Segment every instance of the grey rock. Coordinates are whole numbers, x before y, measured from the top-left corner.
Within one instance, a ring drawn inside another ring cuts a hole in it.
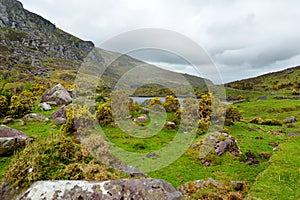
[[[36,120],[41,121],[47,120],[46,119],[46,117],[44,115],[36,113],[30,113],[24,116],[24,118],[25,120],[30,121]]]
[[[268,97],[266,96],[261,96],[256,99],[258,100],[268,100]]]
[[[295,117],[293,116],[289,117],[288,117],[282,121],[284,122],[282,123],[292,123],[297,121]]]
[[[142,109],[142,113],[144,114],[148,114],[152,111],[150,109],[143,107]]]
[[[14,119],[10,117],[6,117],[5,119],[4,117],[3,124],[7,124],[15,122],[14,121]]]
[[[177,200],[182,199],[181,193],[176,190],[172,185],[162,180],[156,179],[134,179],[130,180],[115,180],[100,182],[76,181],[40,181],[33,184],[30,188],[17,198],[17,200],[31,200],[42,199],[47,200],[58,199],[71,200],[75,199],[90,200],[92,199],[97,200],[106,199],[104,200],[127,199],[134,199],[157,200]]]
[[[52,101],[56,102],[57,105],[65,105],[69,104],[72,100],[71,96],[70,95],[66,89],[60,84],[59,84],[55,86],[50,90],[44,93],[42,97],[42,102],[47,102]]]
[[[148,120],[148,119],[147,115],[144,114],[144,115],[138,117],[133,120],[136,122],[144,122]]]
[[[0,155],[9,155],[13,153],[16,149],[20,147],[25,146],[26,142],[26,139],[29,137],[22,132],[15,129],[10,128],[4,125],[1,125],[0,128]]]
[[[66,111],[69,106],[63,106],[61,107],[55,112],[50,115],[50,117],[55,119],[56,118],[60,117],[61,118],[66,118]]]
[[[52,109],[50,105],[49,104],[44,102],[45,103],[41,103],[40,106],[42,110],[47,111],[51,110]]]
[[[55,119],[54,118],[54,122],[61,125],[66,123],[66,118],[59,117]]]

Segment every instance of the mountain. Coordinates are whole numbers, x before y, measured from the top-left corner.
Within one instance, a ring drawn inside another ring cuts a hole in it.
[[[241,80],[225,84],[226,87],[235,88],[235,89],[244,90],[270,91],[289,92],[291,92],[294,88],[297,92],[298,91],[300,90],[300,66],[296,66],[296,67],[289,68],[284,70],[265,74],[257,77]]]
[[[86,57],[91,51],[95,49],[95,45],[89,41],[84,41],[56,27],[54,24],[40,16],[24,9],[22,4],[16,0],[0,0],[0,75],[5,76],[11,76],[15,73],[15,84],[7,89],[13,89],[16,91],[21,91],[26,82],[39,82],[45,84],[61,83],[64,85],[72,85],[77,74],[79,68]],[[107,68],[99,83],[98,90],[100,91],[109,92],[123,75],[137,66],[144,65],[145,63],[128,56],[113,52],[106,51],[102,49],[96,49],[99,53],[101,62],[103,62]],[[198,92],[203,92],[207,90],[206,84],[213,84],[209,81],[192,75],[182,74]],[[148,73],[165,74],[166,77],[176,77],[176,73],[165,70],[152,65],[149,65],[144,73]],[[135,77],[131,84],[141,84],[143,82],[140,77]],[[175,79],[173,83],[174,87],[180,88],[182,84],[180,81]],[[159,81],[154,78],[151,82]],[[147,95],[143,94],[144,90],[138,95]],[[157,85],[154,87],[161,87]]]

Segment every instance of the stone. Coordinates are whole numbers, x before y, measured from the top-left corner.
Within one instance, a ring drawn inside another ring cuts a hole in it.
[[[18,120],[20,125],[23,126],[25,126],[27,124],[23,121],[25,120],[20,119]]]
[[[14,151],[20,147],[21,147],[25,146],[26,142],[26,139],[29,137],[22,132],[15,129],[10,128],[4,125],[1,125],[0,128],[0,156],[5,155],[11,155]]]
[[[134,122],[144,122],[148,120],[147,114],[146,116],[145,114],[143,115],[138,117],[134,119]]]
[[[182,185],[178,187],[178,191],[182,193],[182,194],[185,198],[183,199],[193,199],[195,198],[190,198],[196,193],[200,194],[202,193],[201,190],[205,190],[207,188],[212,187],[220,189],[225,189],[226,186],[225,186],[220,182],[211,178],[207,179],[209,180],[197,180],[189,182],[187,182]]]
[[[251,165],[258,165],[259,163],[259,162],[256,157],[255,154],[249,151],[245,153],[246,158],[243,160],[246,164]]]
[[[182,194],[174,188],[171,184],[159,179],[132,179],[130,180],[112,180],[101,182],[75,181],[39,181],[35,183],[26,191],[17,198],[17,200],[22,200],[51,199],[55,199],[74,200],[72,199],[91,200],[89,199],[100,200],[131,199],[164,200],[177,200],[182,199]]]
[[[174,130],[176,129],[176,124],[173,122],[167,122],[166,124],[166,128]]]
[[[14,119],[10,117],[5,117],[3,121],[3,124],[9,124],[14,122]]]
[[[288,133],[288,137],[300,137],[300,134],[290,133]]]
[[[50,90],[44,93],[42,97],[42,102],[47,102],[52,101],[56,102],[57,105],[65,105],[69,104],[72,100],[72,99],[68,91],[60,84],[59,84],[55,86]]]
[[[241,152],[239,146],[238,148],[237,142],[233,137],[226,133],[213,132],[206,136],[203,140],[200,146],[199,151],[199,156],[198,154],[199,159],[204,166],[209,166],[213,163],[209,155],[214,152],[217,156],[220,156],[226,152],[230,153],[234,156],[239,156]]]
[[[25,120],[30,121],[36,120],[41,121],[47,120],[46,119],[46,117],[44,115],[36,113],[31,113],[24,116],[24,118]]]
[[[55,118],[54,121],[56,123],[61,125],[66,123],[66,118],[58,117],[59,118]]]
[[[40,104],[41,110],[48,111],[52,109],[50,105],[49,104],[44,102],[45,103],[42,103]]]
[[[143,107],[142,109],[142,113],[144,114],[148,114],[152,111],[150,109]]]
[[[261,96],[256,99],[258,100],[268,100],[268,97],[266,96]]]
[[[151,152],[147,154],[146,157],[148,158],[157,159],[155,158],[160,158],[160,156],[154,152]]]
[[[266,159],[268,160],[271,156],[272,155],[268,152],[261,152],[259,155],[261,158]]]
[[[292,123],[297,121],[295,117],[293,116],[289,117],[288,117],[283,120],[283,123]]]
[[[54,119],[59,117],[62,118],[66,118],[66,109],[70,106],[63,106],[61,107],[55,112],[50,115],[50,117]]]
[[[230,185],[234,190],[239,191],[243,191],[244,187],[244,182],[242,181],[232,181],[231,180]]]
[[[217,148],[215,150],[216,154],[219,156],[223,154],[228,150],[229,150],[232,145],[233,147],[233,141],[229,139],[224,140],[226,141],[221,141],[217,144]]]

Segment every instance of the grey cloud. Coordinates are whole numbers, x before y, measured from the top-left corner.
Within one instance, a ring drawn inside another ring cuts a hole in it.
[[[205,48],[210,56],[219,67],[225,81],[229,81],[256,75],[276,69],[280,69],[300,64],[300,45],[299,13],[300,1],[294,0],[277,1],[273,0],[254,0],[244,1],[230,0],[226,1],[216,0],[208,1],[200,0],[188,0],[184,1],[178,0],[147,0],[143,1],[135,0],[118,0],[114,1],[96,0],[20,0],[26,8],[41,15],[55,23],[58,27],[86,40],[92,40],[98,45],[114,36],[127,31],[142,28],[160,28],[172,30],[181,33]],[[131,55],[149,62],[162,63],[172,66],[176,66],[176,70],[189,70],[184,65],[184,61],[176,56],[167,54],[148,51],[133,54]],[[182,43],[178,44],[184,54],[197,60],[198,52],[192,52],[190,47]],[[174,46],[177,41],[172,38],[157,38],[157,43],[164,45]],[[133,40],[118,41],[125,47],[133,43],[141,42],[138,37]]]

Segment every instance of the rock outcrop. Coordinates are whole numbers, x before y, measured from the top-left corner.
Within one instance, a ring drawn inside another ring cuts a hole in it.
[[[4,125],[1,125],[0,128],[0,156],[5,155],[11,155],[16,149],[20,147],[25,146],[26,140],[29,137],[22,132],[15,129],[10,128]]]
[[[88,200],[98,200],[131,199],[160,200],[179,200],[182,196],[180,192],[176,191],[172,185],[162,180],[156,179],[134,179],[130,180],[114,180],[102,182],[74,181],[40,181],[33,184],[30,188],[17,198],[19,200],[30,200],[43,199],[47,200],[58,199],[71,200],[75,199]]]
[[[234,156],[239,156],[240,154],[240,149],[237,145],[237,143],[235,139],[231,136],[226,133],[221,133],[216,132],[209,134],[203,141],[199,149],[199,158],[201,162],[204,166],[210,166],[212,162],[212,157],[211,159],[212,154],[219,156],[223,154],[228,151],[229,152]]]

